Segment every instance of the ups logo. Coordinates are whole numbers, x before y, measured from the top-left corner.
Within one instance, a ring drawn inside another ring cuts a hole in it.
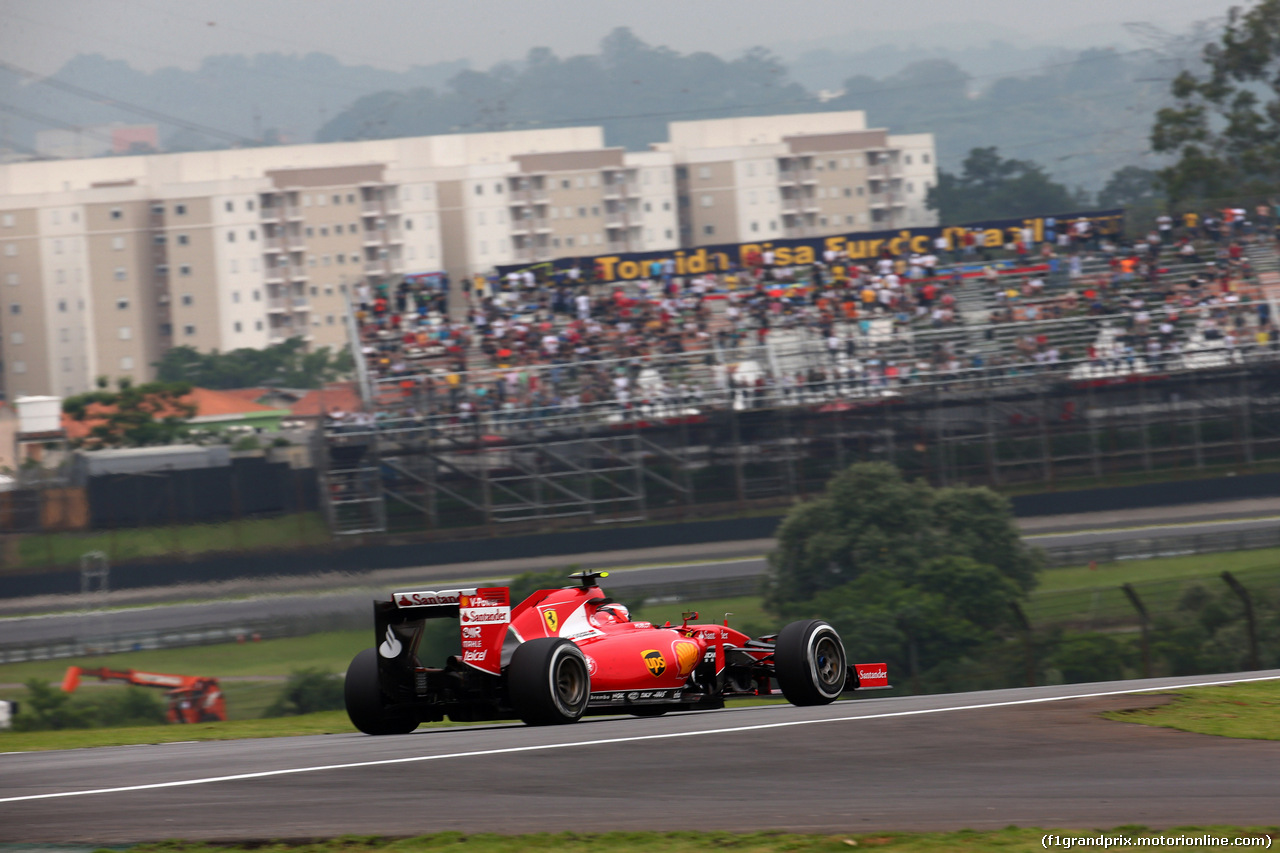
[[[655,677],[659,677],[666,671],[667,665],[665,659],[659,650],[647,650],[642,653],[644,661],[651,674]]]
[[[548,610],[543,613],[545,623],[550,634],[556,634],[558,627],[558,616],[555,610]]]

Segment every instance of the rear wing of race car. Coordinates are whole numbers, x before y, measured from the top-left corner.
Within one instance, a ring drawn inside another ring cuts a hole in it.
[[[410,591],[393,593],[390,601],[375,601],[375,635],[380,659],[411,665],[415,659],[425,619],[458,618],[462,652],[461,662],[476,669],[496,675],[501,673],[501,653],[510,620],[510,602],[509,589],[505,587],[491,587],[432,591]]]

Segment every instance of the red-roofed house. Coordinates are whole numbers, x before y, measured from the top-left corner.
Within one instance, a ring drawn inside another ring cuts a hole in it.
[[[324,415],[340,412],[348,414],[363,410],[363,404],[355,381],[330,383],[323,388],[310,391],[292,407],[290,418],[318,423]]]
[[[185,403],[195,407],[195,415],[185,420],[188,424],[215,431],[235,426],[247,426],[259,431],[278,432],[282,420],[289,416],[289,410],[260,404],[244,398],[241,394],[195,387],[181,400]],[[97,422],[92,416],[110,414],[114,407],[92,404],[87,409],[88,417],[78,422],[63,413],[61,422],[68,440],[75,442],[88,436]]]

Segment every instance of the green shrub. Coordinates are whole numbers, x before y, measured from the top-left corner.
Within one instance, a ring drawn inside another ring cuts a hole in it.
[[[264,714],[268,717],[276,717],[309,714],[320,711],[341,710],[345,707],[342,678],[318,668],[311,668],[293,671],[280,694]]]

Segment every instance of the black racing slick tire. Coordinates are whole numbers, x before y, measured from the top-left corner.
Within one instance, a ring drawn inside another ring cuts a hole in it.
[[[550,725],[576,722],[586,710],[590,697],[590,678],[585,657],[575,644],[565,638],[540,638],[525,642],[516,647],[507,670],[509,697],[514,710],[521,720],[529,725]]]
[[[369,648],[358,653],[351,662],[346,673],[344,684],[344,702],[350,720],[359,731],[371,735],[407,734],[417,728],[419,720],[404,714],[390,712],[386,709],[379,681],[377,649]]]
[[[790,623],[780,632],[775,643],[774,662],[774,674],[785,697],[792,705],[811,706],[828,704],[838,698],[844,689],[847,673],[847,661],[843,645],[837,632],[824,620],[809,620]]]

